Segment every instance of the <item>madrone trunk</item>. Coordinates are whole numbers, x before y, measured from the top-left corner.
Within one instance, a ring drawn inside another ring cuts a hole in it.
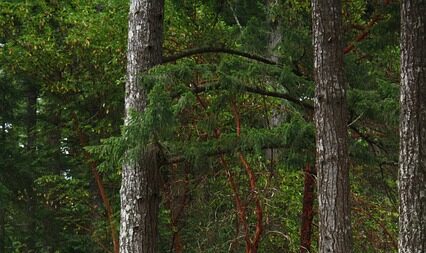
[[[120,243],[120,253],[158,253],[158,217],[160,198],[160,176],[158,158],[158,148],[148,145],[138,158],[124,163],[122,169],[122,183],[120,192],[121,202]],[[131,0],[129,19],[127,65],[127,76],[125,96],[125,104],[126,114],[125,125],[129,122],[131,110],[143,114],[147,104],[147,92],[140,84],[140,74],[161,63],[162,57],[163,14],[164,0]]]

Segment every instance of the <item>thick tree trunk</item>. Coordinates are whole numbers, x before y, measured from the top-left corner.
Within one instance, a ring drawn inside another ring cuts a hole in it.
[[[315,97],[316,150],[316,166],[318,174],[318,190],[320,226],[319,252],[346,253],[351,252],[351,229],[350,218],[348,154],[347,139],[347,119],[346,90],[343,75],[343,52],[341,20],[341,0],[312,0],[313,24],[314,66],[314,75],[316,84]]]
[[[425,41],[426,29],[425,23],[426,19],[426,2],[423,0],[408,0],[402,1],[401,16],[401,93],[400,101],[401,105],[400,128],[400,158],[399,181],[400,207],[399,230],[399,253],[420,253],[426,252],[426,43]]]
[[[121,202],[120,253],[156,253],[158,236],[158,217],[160,198],[159,188],[160,184],[160,178],[158,158],[158,149],[153,146],[148,146],[138,159],[124,164],[122,170],[122,183],[120,192]],[[160,63],[162,59],[163,11],[164,0],[132,0],[129,15],[129,20],[126,93],[125,98],[126,117],[125,124],[129,122],[131,110],[141,113],[145,110],[147,103],[147,91],[140,85],[139,78],[141,73]]]

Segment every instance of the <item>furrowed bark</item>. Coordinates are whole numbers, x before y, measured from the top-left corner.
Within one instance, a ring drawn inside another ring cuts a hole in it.
[[[401,107],[400,122],[400,153],[399,176],[400,217],[399,218],[399,253],[415,253],[426,252],[426,44],[425,40],[426,28],[426,2],[421,0],[408,0],[402,1],[401,16],[401,86],[400,103]]]
[[[316,128],[316,166],[318,173],[318,181],[319,217],[320,223],[319,230],[320,234],[319,243],[319,252],[348,253],[352,252],[349,193],[349,173],[347,135],[347,121],[346,88],[343,78],[343,50],[342,35],[341,0],[312,0],[314,60],[314,76],[316,84],[315,95],[315,111],[314,116]]]
[[[120,192],[121,202],[120,247],[120,253],[158,253],[158,218],[160,198],[159,148],[154,145],[147,145],[138,157],[125,162],[122,167],[122,182]],[[129,19],[127,65],[127,76],[125,98],[125,107],[126,111],[125,126],[129,123],[131,110],[143,114],[147,105],[147,92],[140,83],[140,74],[161,63],[162,59],[163,25],[163,16],[164,0],[131,0]]]

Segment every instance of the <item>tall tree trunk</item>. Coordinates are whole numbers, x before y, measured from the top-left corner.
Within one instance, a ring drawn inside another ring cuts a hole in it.
[[[407,0],[402,2],[401,15],[401,94],[400,101],[401,105],[400,128],[400,155],[399,178],[400,211],[399,224],[399,253],[415,253],[426,252],[426,44],[425,40],[426,28],[425,24],[426,18],[426,2],[423,0]]]
[[[343,75],[343,52],[341,10],[341,0],[312,0],[314,60],[314,76],[316,84],[315,97],[316,153],[316,166],[318,174],[319,217],[320,221],[319,231],[320,235],[319,242],[319,252],[346,253],[351,252],[351,231],[349,194],[350,190],[349,181],[347,135],[347,119],[346,90]]]
[[[122,183],[120,192],[121,202],[120,253],[156,253],[158,236],[158,217],[160,197],[160,176],[158,158],[158,148],[148,145],[139,158],[125,163],[122,169]],[[162,57],[163,23],[163,14],[164,0],[132,0],[130,6],[129,21],[127,65],[127,76],[125,102],[126,114],[125,124],[128,124],[131,110],[141,113],[145,111],[147,103],[147,91],[139,84],[139,74],[161,63]]]

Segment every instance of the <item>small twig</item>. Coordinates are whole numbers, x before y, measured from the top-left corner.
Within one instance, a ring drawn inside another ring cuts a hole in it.
[[[363,112],[355,118],[352,122],[348,124],[348,128],[349,127],[359,120],[364,114],[364,112]]]
[[[230,8],[233,15],[235,21],[241,32],[243,30],[242,26],[239,21],[238,17],[237,17],[234,9],[229,1],[227,1],[228,4]]]

